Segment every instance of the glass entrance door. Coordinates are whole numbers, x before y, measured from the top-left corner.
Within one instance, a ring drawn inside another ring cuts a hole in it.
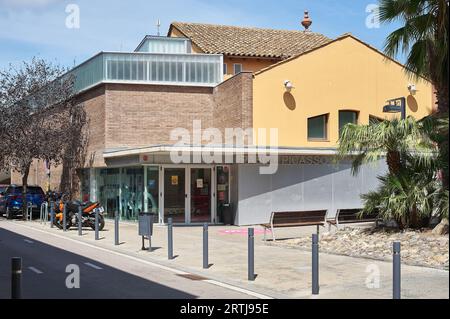
[[[172,218],[174,223],[186,223],[186,209],[185,211],[186,203],[186,175],[185,177],[186,169],[184,168],[164,168],[164,222],[167,224],[168,218]]]
[[[210,223],[212,220],[211,198],[212,190],[212,172],[211,168],[190,168],[190,212],[191,210],[190,221],[192,223]]]

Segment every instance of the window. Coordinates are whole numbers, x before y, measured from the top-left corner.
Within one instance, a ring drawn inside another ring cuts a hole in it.
[[[339,111],[339,132],[341,133],[345,125],[352,123],[353,124],[357,124],[358,122],[358,112],[354,111]]]
[[[242,71],[242,64],[234,64],[234,73],[235,75],[241,73]]]
[[[327,140],[327,134],[328,118],[328,114],[327,114],[315,117],[313,117],[308,119],[308,140]]]
[[[225,76],[228,72],[227,68],[227,64],[225,62],[223,65],[223,73]]]
[[[159,221],[159,167],[155,166],[148,166],[147,169],[147,189],[146,187],[147,195],[147,204],[146,211],[151,212],[155,214],[155,222],[158,223]]]

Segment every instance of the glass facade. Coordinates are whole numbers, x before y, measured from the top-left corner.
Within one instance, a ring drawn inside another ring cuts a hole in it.
[[[158,215],[159,211],[159,167],[147,167],[147,185],[146,189],[147,197],[147,205],[146,203],[147,211]]]
[[[117,168],[113,168],[109,169],[104,169],[96,170],[96,196],[97,200],[101,203],[105,209],[106,217],[110,218],[114,218],[115,212],[119,211],[120,195],[120,173],[121,169]]]
[[[230,203],[230,168],[226,166],[212,167],[168,167],[152,165],[154,166],[142,166],[115,168],[87,169],[80,171],[81,185],[81,198],[86,201],[88,200],[99,201],[105,209],[106,218],[113,218],[116,211],[120,212],[121,220],[137,221],[140,212],[149,212],[155,214],[154,223],[167,223],[168,218],[172,218],[174,223],[186,223],[223,222],[224,207]]]
[[[137,49],[136,52],[157,53],[175,54],[184,53],[191,53],[191,43],[189,39],[183,38],[154,37],[148,36]]]
[[[212,168],[191,168],[191,177],[190,181],[191,187],[191,215],[190,217],[191,223],[207,223],[211,222],[212,216],[211,198],[212,186]]]
[[[227,166],[221,166],[216,168],[217,174],[217,205],[218,223],[227,223],[227,216],[224,214],[231,213],[226,211],[227,205],[230,205],[230,168]]]
[[[186,200],[185,202],[186,195],[185,172],[185,168],[164,168],[164,221],[167,222],[168,218],[172,218],[174,223],[186,223]]]
[[[90,179],[90,170],[88,169],[83,169],[78,171],[78,172],[80,179],[80,189],[82,196],[81,195],[81,200],[85,202],[89,201],[91,198]]]
[[[108,53],[104,52],[99,54],[69,72],[75,76],[75,90],[79,92],[89,88],[102,82],[110,82],[143,84],[164,83],[184,85],[192,85],[215,86],[223,81],[223,58],[221,55],[201,54],[170,54],[148,53]]]
[[[120,190],[121,206],[121,215],[123,219],[128,220],[137,220],[140,212],[143,212],[144,202],[144,169],[141,167],[123,168],[121,175],[121,186]]]

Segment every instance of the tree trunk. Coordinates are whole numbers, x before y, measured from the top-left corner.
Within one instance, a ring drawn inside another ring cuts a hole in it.
[[[388,151],[387,154],[387,158],[386,160],[390,175],[398,176],[402,166],[400,153],[397,151]],[[395,220],[400,230],[403,230],[407,224],[407,220],[406,223],[404,219],[405,218],[399,217],[395,219]]]
[[[409,227],[414,228],[412,229],[417,229],[421,227],[421,222],[419,219],[417,208],[418,207],[413,207],[410,213],[409,220]]]
[[[26,220],[27,216],[27,207],[28,203],[27,198],[27,187],[28,179],[31,163],[29,163],[26,168],[22,176],[22,219],[25,220]]]
[[[405,228],[405,222],[403,217],[397,217],[395,220],[397,224],[399,229],[402,230],[406,229]]]
[[[389,170],[390,173],[397,176],[401,168],[401,157],[399,152],[395,151],[388,151],[387,156],[387,163]]]
[[[444,116],[448,116],[449,108],[449,89],[448,84],[443,84],[436,86],[437,107],[438,111],[438,115]],[[438,144],[440,155],[443,160],[448,160],[448,136],[447,138]],[[449,172],[447,167],[442,170],[442,182],[445,189],[449,191]],[[448,132],[443,132],[444,134],[448,134]]]

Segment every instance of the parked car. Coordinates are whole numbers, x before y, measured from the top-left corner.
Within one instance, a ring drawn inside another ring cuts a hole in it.
[[[6,188],[10,185],[3,184],[0,184],[0,202],[3,196],[4,198],[4,195],[2,195],[6,192]]]
[[[18,215],[22,215],[23,193],[22,195],[23,187],[21,186],[14,185],[10,185],[6,187],[5,191],[0,192],[0,214],[5,214],[7,219],[11,219]],[[32,205],[32,209],[33,215],[38,215],[40,211],[40,207],[45,200],[45,194],[41,187],[37,186],[27,186],[27,202]]]

